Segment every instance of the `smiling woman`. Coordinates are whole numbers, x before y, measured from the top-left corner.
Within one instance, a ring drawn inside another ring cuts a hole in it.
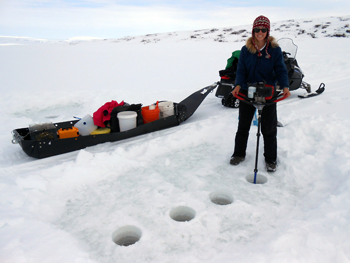
[[[240,93],[247,96],[248,90],[248,85],[253,85],[259,83],[264,83],[276,89],[277,80],[283,89],[283,94],[286,99],[290,96],[287,70],[283,60],[282,50],[278,45],[276,40],[269,35],[270,31],[270,20],[266,17],[261,15],[254,20],[252,31],[252,36],[247,40],[246,45],[242,47],[238,63],[236,74],[235,89],[231,92],[235,96]],[[277,165],[277,113],[276,104],[274,104],[266,106],[262,109],[261,120],[261,129],[264,140],[264,154],[267,172],[275,172]],[[235,141],[234,152],[230,160],[230,164],[237,165],[244,161],[246,154],[247,143],[249,135],[250,126],[256,109],[253,105],[240,103],[239,110],[239,121]]]

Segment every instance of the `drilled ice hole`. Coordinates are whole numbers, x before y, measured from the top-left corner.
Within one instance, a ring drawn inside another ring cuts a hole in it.
[[[257,174],[256,177],[255,184],[265,184],[267,181],[267,177],[264,176],[260,174]],[[253,173],[251,174],[246,176],[246,180],[251,183],[254,184],[254,175]]]
[[[216,190],[218,191],[213,191],[209,196],[211,201],[215,204],[220,205],[227,205],[233,203],[233,199],[234,200],[232,195],[229,191],[225,190]]]
[[[174,220],[179,222],[183,222],[190,221],[194,218],[196,214],[195,210],[189,207],[183,206],[178,206],[180,207],[173,208],[170,212],[170,217]]]
[[[138,228],[134,226],[132,226],[128,225],[130,226],[125,226],[120,228],[113,233],[112,235],[112,239],[115,244],[122,246],[127,246],[132,245],[139,241],[142,235],[142,231]]]

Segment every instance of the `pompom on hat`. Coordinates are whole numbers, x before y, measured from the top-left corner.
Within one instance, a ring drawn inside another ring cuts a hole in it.
[[[255,42],[254,28],[261,27],[267,28],[268,29],[266,37],[267,40],[266,45],[266,54],[267,52],[266,58],[270,58],[271,56],[268,52],[267,50],[269,45],[269,41],[270,25],[270,20],[266,17],[262,15],[259,15],[254,21],[252,31],[252,40],[254,45],[258,52],[258,56],[261,57],[262,55],[259,48],[258,47]]]

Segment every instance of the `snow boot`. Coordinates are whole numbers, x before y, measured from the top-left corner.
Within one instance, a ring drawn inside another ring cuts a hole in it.
[[[276,162],[272,163],[267,163],[266,161],[266,171],[269,172],[275,172],[277,169],[277,164]]]
[[[232,156],[230,160],[230,164],[233,165],[237,165],[245,160],[245,159],[244,157]]]

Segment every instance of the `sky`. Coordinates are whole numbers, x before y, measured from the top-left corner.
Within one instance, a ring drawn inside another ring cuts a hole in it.
[[[301,19],[318,18],[330,16],[342,16],[350,14],[350,1],[344,0],[310,0],[278,1],[274,0],[260,1],[234,1],[196,0],[192,1],[180,0],[167,0],[163,1],[157,0],[122,0],[118,1],[106,0],[0,0],[0,36],[14,36],[53,39],[68,39],[74,37],[85,36],[101,38],[118,38],[130,36],[179,31],[195,30],[251,24],[256,17],[262,14],[270,18],[271,22],[292,19]]]

